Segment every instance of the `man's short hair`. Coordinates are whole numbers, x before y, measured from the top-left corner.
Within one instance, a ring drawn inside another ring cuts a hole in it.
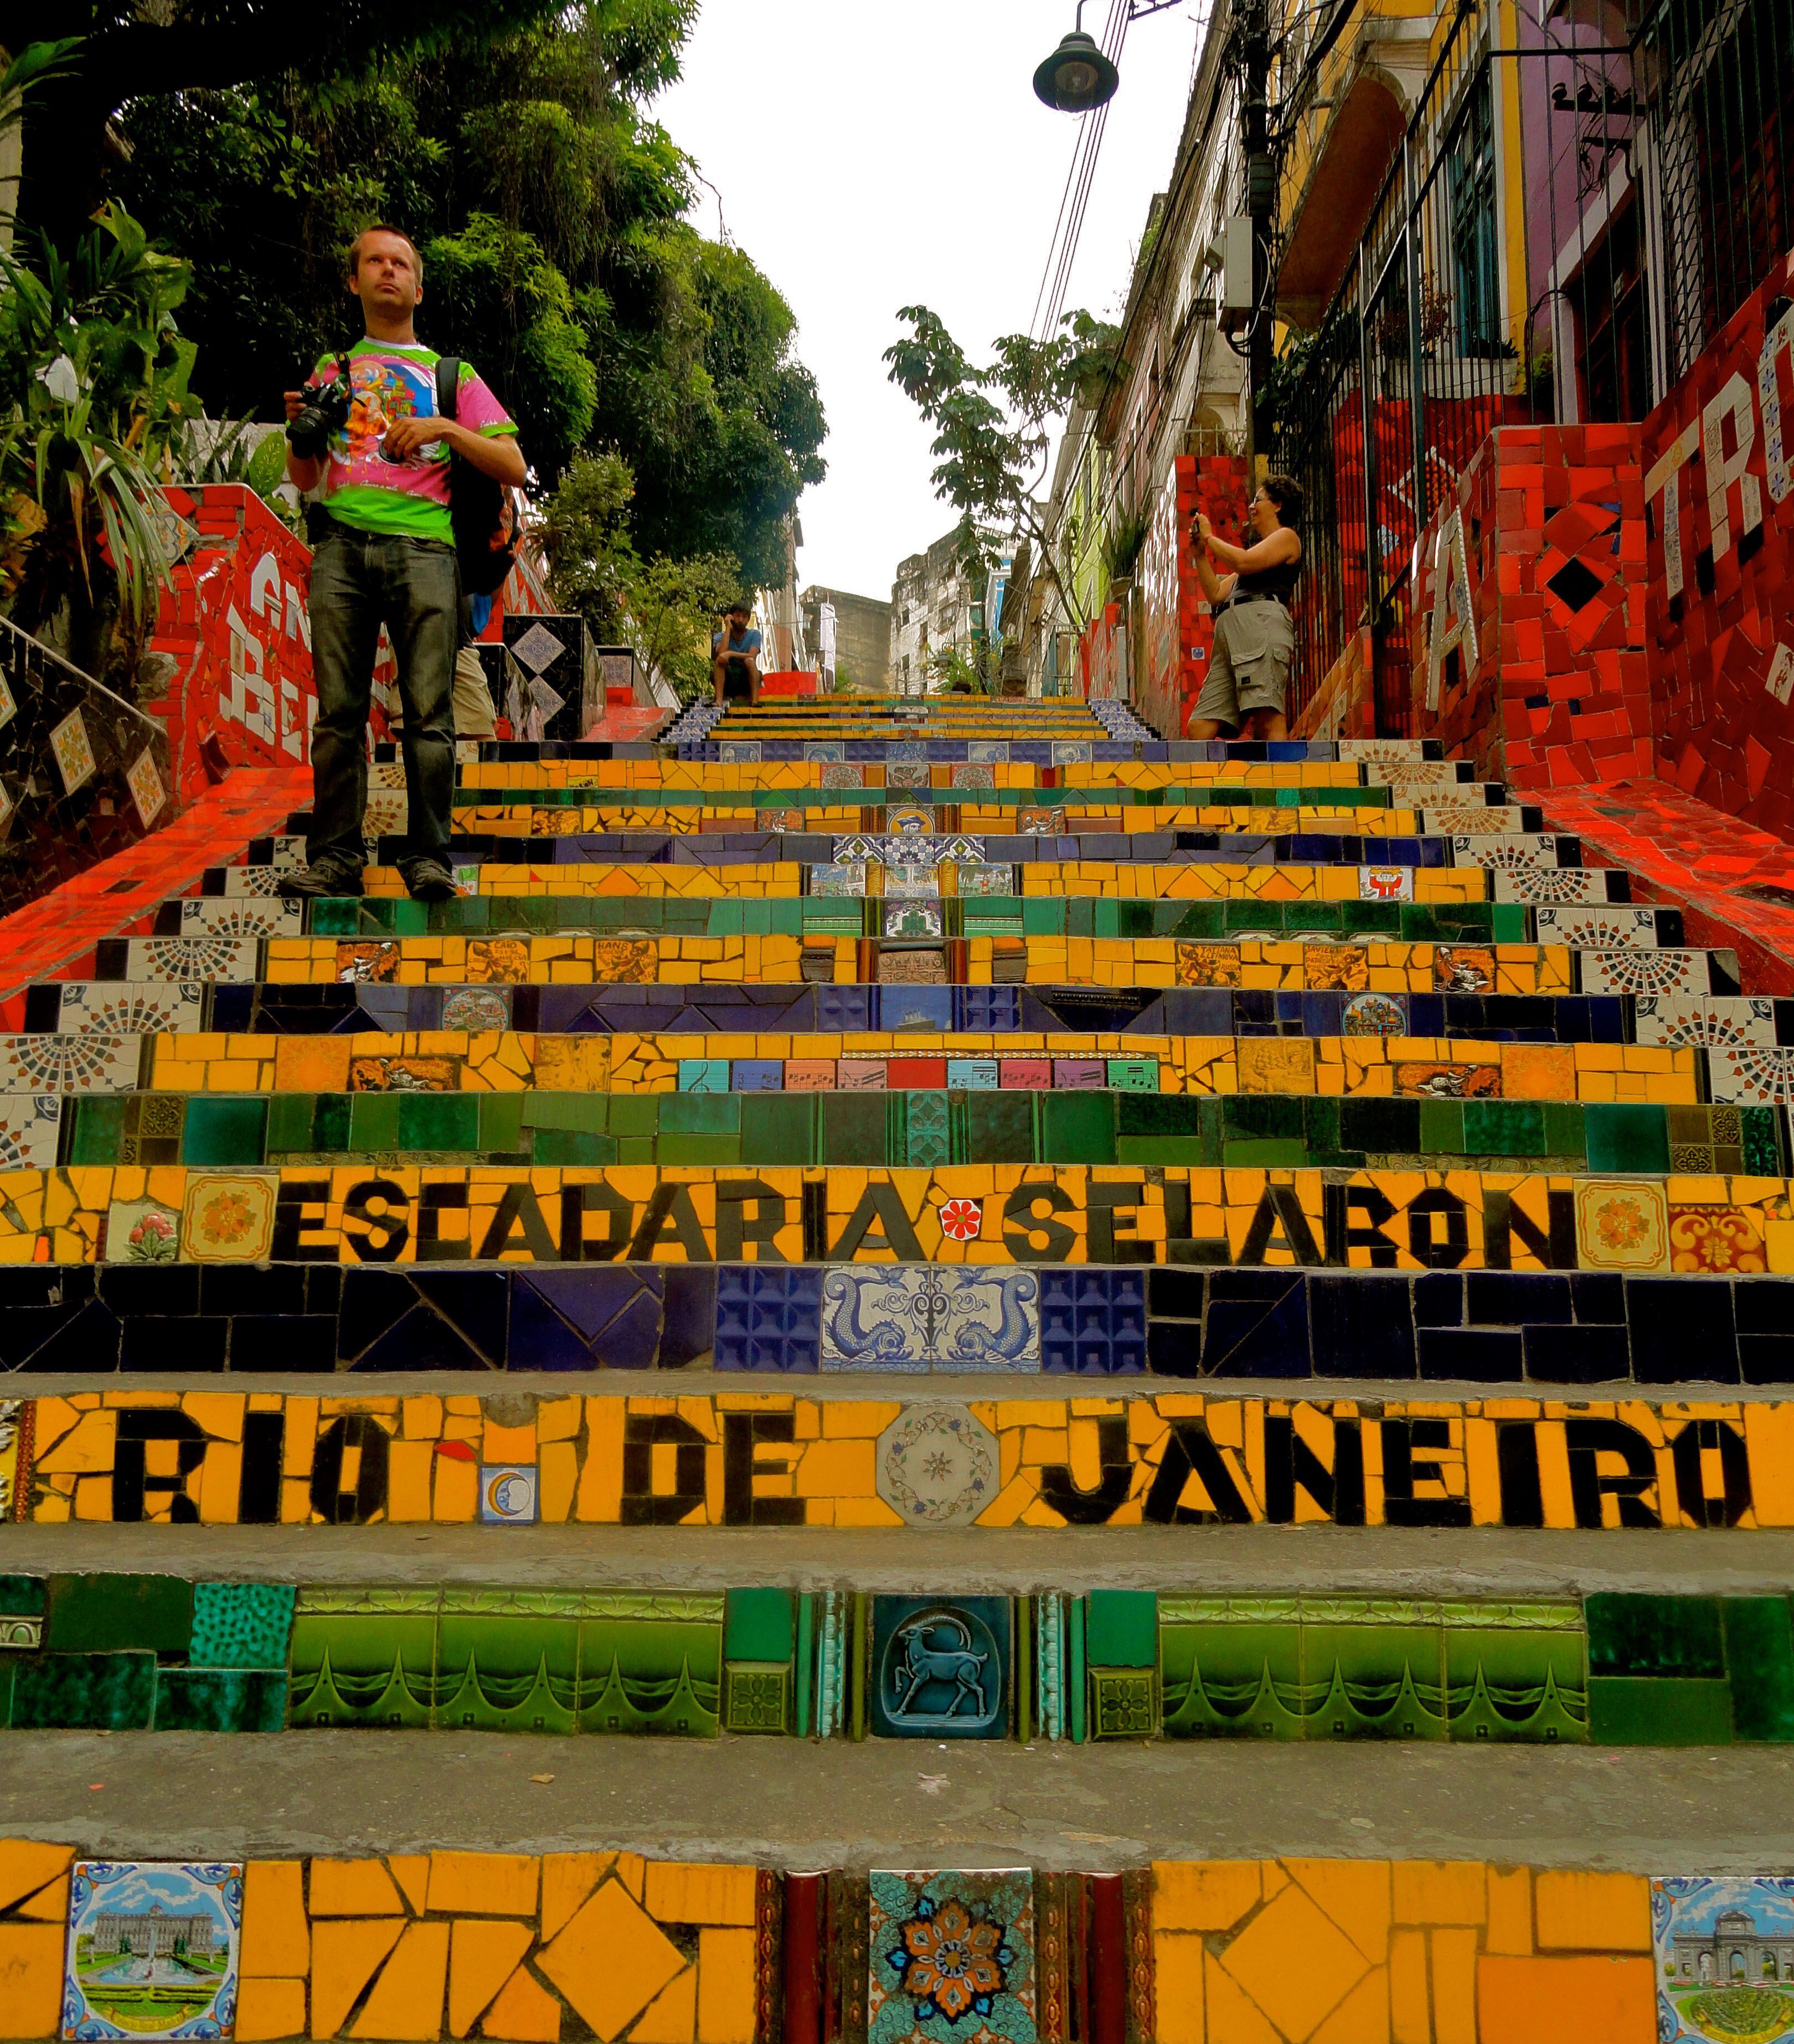
[[[415,275],[421,283],[423,274],[421,256],[415,243],[405,231],[390,223],[377,222],[363,229],[351,244],[348,258],[348,274],[352,279],[358,275],[359,256],[365,240],[371,235],[385,234],[402,240],[410,250]]]
[[[727,605],[723,613],[726,617],[740,616],[751,617],[752,605],[746,598],[736,598]]]

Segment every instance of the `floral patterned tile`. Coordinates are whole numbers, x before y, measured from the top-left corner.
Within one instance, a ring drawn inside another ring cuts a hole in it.
[[[1027,1869],[978,1873],[874,1871],[870,1875],[868,2044],[1037,2044],[1033,1879]]]

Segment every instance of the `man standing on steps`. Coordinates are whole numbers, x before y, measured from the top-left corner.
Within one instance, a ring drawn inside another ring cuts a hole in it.
[[[413,898],[447,901],[456,892],[448,860],[455,767],[451,690],[459,634],[461,594],[450,506],[450,452],[503,484],[521,486],[526,471],[514,426],[489,389],[465,361],[460,365],[456,418],[438,415],[436,353],[416,340],[413,317],[423,297],[421,258],[408,236],[384,225],[361,233],[351,249],[347,289],[360,301],[367,334],[346,356],[352,395],[347,417],[316,454],[289,450],[287,475],[303,493],[323,484],[322,501],[312,513],[313,559],[308,600],[318,711],[312,739],[314,798],[305,867],[281,877],[280,893],[295,898],[360,895],[365,859],[366,736],[378,630],[385,624],[397,658],[408,807],[408,844],[401,872]],[[326,358],[305,390],[284,394],[289,423],[339,378],[338,362]]]
[[[760,678],[761,633],[750,626],[751,607],[745,600],[739,600],[731,605],[713,642],[713,676],[716,706],[739,701],[751,706],[757,701]]]

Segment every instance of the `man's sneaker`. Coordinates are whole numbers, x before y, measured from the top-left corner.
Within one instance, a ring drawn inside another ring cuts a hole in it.
[[[328,860],[301,868],[284,870],[277,875],[276,886],[279,894],[285,899],[357,898],[364,893],[361,869],[343,863]]]
[[[410,897],[425,903],[443,902],[459,898],[460,891],[451,873],[445,865],[431,859],[420,859],[404,863],[399,869]]]

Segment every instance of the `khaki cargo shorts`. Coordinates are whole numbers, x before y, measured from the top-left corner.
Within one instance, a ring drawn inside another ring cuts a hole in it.
[[[1256,710],[1284,711],[1295,647],[1293,626],[1288,609],[1277,601],[1258,601],[1223,608],[1215,614],[1215,633],[1208,676],[1192,714],[1196,718],[1238,727],[1246,714]]]

